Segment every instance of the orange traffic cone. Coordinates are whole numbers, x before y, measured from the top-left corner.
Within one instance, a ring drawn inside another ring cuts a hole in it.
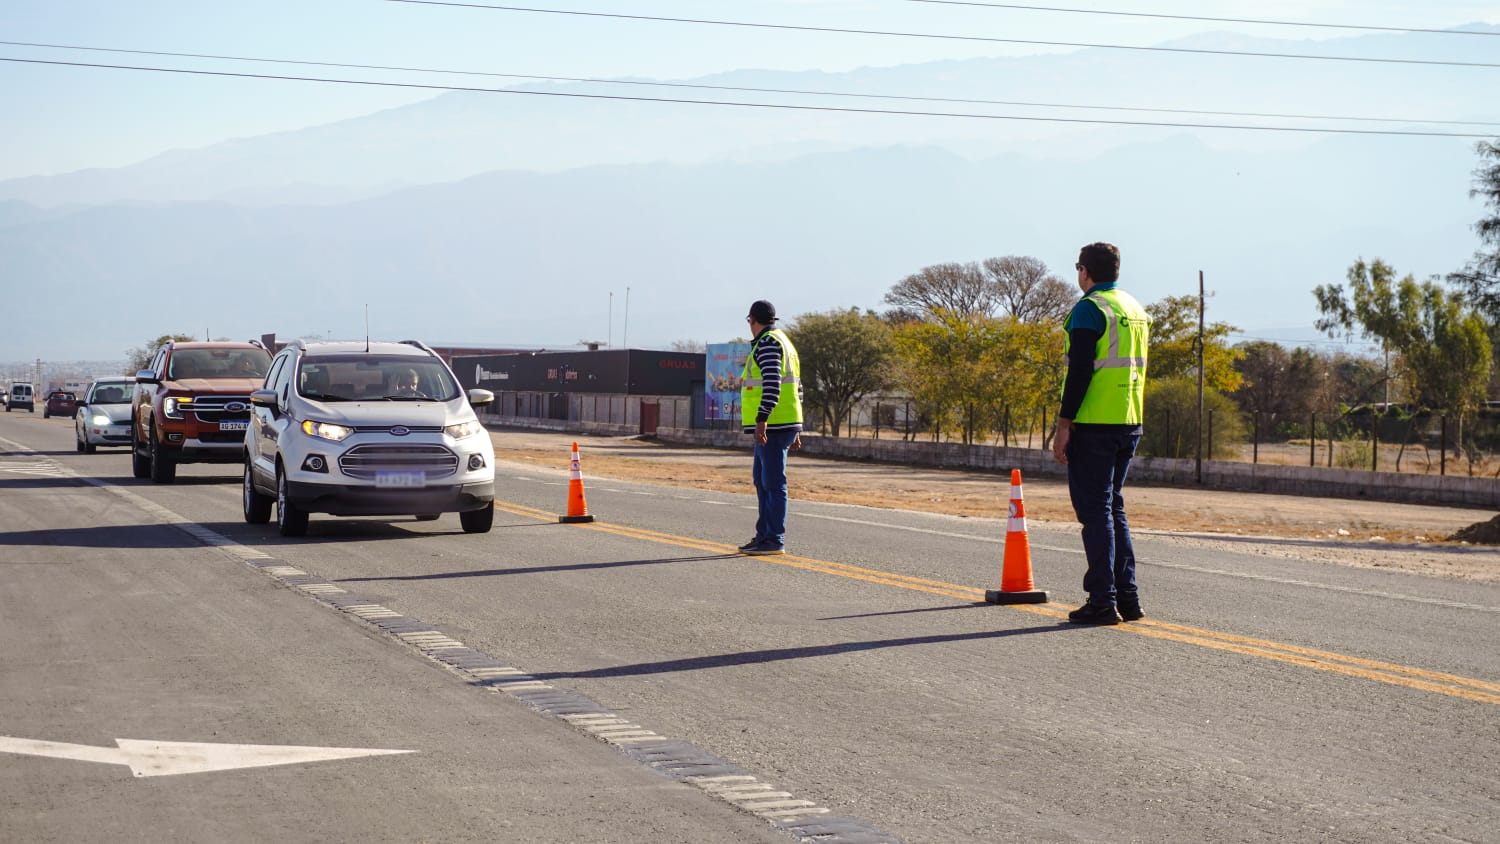
[[[1012,470],[1008,528],[1006,537],[1000,590],[986,590],[985,600],[992,604],[1043,603],[1048,601],[1047,592],[1034,589],[1029,541],[1025,519],[1020,469]]]
[[[580,457],[578,445],[575,440],[572,447],[572,451],[568,497],[568,513],[559,517],[559,523],[585,523],[594,521],[594,517],[588,514],[581,471]]]

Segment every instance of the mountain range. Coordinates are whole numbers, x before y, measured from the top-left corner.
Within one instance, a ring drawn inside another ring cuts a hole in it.
[[[743,332],[743,308],[754,298],[772,298],[783,315],[850,306],[877,308],[890,285],[927,264],[1023,253],[1064,269],[1085,241],[1111,239],[1124,253],[1124,282],[1144,301],[1196,292],[1199,269],[1212,292],[1208,317],[1272,339],[1312,337],[1313,285],[1339,281],[1355,258],[1381,258],[1420,277],[1458,268],[1474,250],[1473,139],[1109,125],[588,100],[457,92],[349,121],[163,154],[134,166],[0,181],[0,253],[6,285],[30,306],[87,330],[61,336],[44,318],[13,326],[4,344],[17,359],[114,357],[164,332],[343,337],[371,334],[457,344],[566,347],[585,339],[648,348],[688,339],[720,342]],[[958,61],[827,74],[745,71],[685,82],[719,89],[557,82],[524,90],[646,96],[1133,121],[1319,126],[1327,121],[1007,106],[951,100],[1055,102],[1292,113],[1356,114],[1482,121],[1495,116],[1473,86],[1435,83],[1452,69],[1380,66],[1335,72],[1305,60],[1266,61],[1245,78],[1246,60],[1203,56],[1188,78],[1178,56],[1086,50],[1064,55]],[[1338,41],[1341,53],[1430,54],[1434,35],[1380,35]],[[1210,34],[1177,44],[1195,48],[1325,53],[1333,42],[1277,42]],[[729,92],[724,87],[940,96],[944,102]],[[1444,59],[1482,61],[1480,48],[1442,42]],[[1435,123],[1400,128],[1469,132],[1476,128]]]

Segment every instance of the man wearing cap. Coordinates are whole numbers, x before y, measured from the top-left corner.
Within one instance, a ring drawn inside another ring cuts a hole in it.
[[[1054,443],[1054,458],[1066,466],[1070,496],[1081,530],[1087,565],[1083,586],[1089,597],[1084,605],[1069,613],[1069,621],[1080,624],[1107,625],[1143,618],[1135,576],[1136,562],[1121,489],[1142,433],[1144,388],[1147,364],[1150,317],[1136,299],[1117,286],[1121,259],[1117,246],[1100,242],[1083,246],[1075,266],[1082,295],[1065,322],[1068,367]]]
[[[785,553],[785,528],[788,500],[786,465],[788,450],[799,448],[803,416],[799,357],[785,332],[775,326],[777,318],[774,306],[766,300],[756,300],[750,307],[747,318],[753,338],[742,376],[741,407],[743,431],[754,435],[753,479],[758,501],[758,515],[755,537],[738,549],[750,555],[777,555]]]

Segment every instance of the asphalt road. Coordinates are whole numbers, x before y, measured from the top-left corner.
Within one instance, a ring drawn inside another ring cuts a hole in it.
[[[747,558],[732,552],[752,531],[754,502],[746,496],[615,481],[587,483],[592,525],[561,525],[567,476],[505,463],[494,532],[465,536],[452,515],[435,522],[314,517],[308,538],[290,541],[241,520],[237,467],[184,466],[175,486],[133,480],[124,451],[75,455],[68,420],[0,416],[0,811],[0,840],[453,841],[785,841],[816,833],[831,841],[1495,841],[1500,807],[1500,587],[1139,540],[1146,621],[1104,630],[1063,625],[1084,569],[1075,531],[1030,530],[1035,579],[1056,603],[1006,608],[982,603],[983,590],[999,587],[1004,522],[795,502],[788,558]],[[168,776],[134,776],[127,766],[43,754],[20,739],[112,748],[116,739],[412,751]]]

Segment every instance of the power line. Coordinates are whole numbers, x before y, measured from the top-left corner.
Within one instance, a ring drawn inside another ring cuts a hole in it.
[[[918,111],[715,100],[688,99],[452,86],[421,83],[278,75],[209,70],[78,62],[10,57],[0,57],[0,61],[27,64],[166,73],[215,77],[360,85],[378,87],[599,100],[734,107],[814,112],[1060,123],[1073,124],[1215,129],[1301,133],[1388,136],[1476,138],[1489,139],[1489,134],[1421,131],[1270,126],[1154,121],[1136,121],[953,112]]]
[[[637,15],[458,2],[454,0],[385,0],[385,2],[571,16],[641,21],[680,23],[746,28],[895,37],[1062,47],[1109,49],[1148,52],[1353,62],[1486,68],[1500,68],[1500,63],[1323,55],[1155,46],[1141,46],[1101,43],[1053,41],[948,34],[843,28],[675,17]]]
[[[1332,23],[1290,21],[1286,20],[1218,17],[1088,9],[982,2],[975,0],[904,0],[908,2],[942,5],[1083,14],[1225,23],[1230,23],[1389,32],[1457,35],[1500,36],[1500,32],[1490,32],[1470,30],[1418,28]]]
[[[1202,115],[1224,117],[1240,117],[1445,125],[1500,126],[1498,121],[1473,121],[1408,118],[1198,110],[1177,108],[1120,106],[965,98],[959,98],[799,89],[717,85],[695,83],[554,76],[528,74],[269,58],[219,54],[192,53],[30,42],[0,41],[0,45],[122,54],[253,62],[259,63],[506,78],[539,81],[586,83],[782,94],[963,104]]]

